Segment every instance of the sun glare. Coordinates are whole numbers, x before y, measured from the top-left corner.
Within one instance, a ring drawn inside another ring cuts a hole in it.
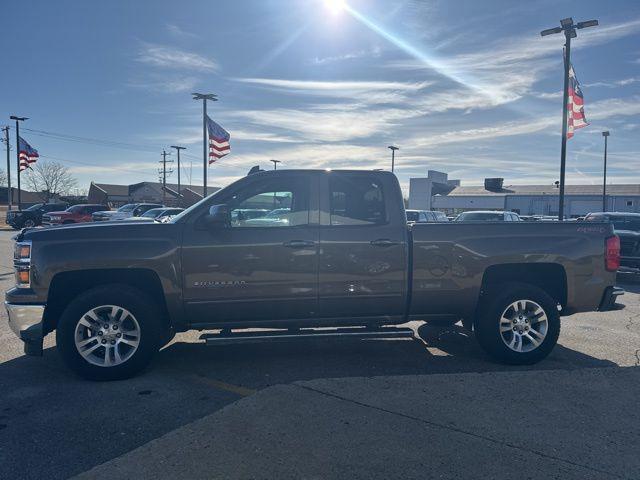
[[[324,2],[327,8],[333,15],[337,15],[341,13],[345,8],[346,4],[345,0],[324,0]]]

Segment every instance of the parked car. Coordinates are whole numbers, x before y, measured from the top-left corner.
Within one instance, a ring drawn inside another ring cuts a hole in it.
[[[27,228],[31,228],[42,224],[43,215],[48,212],[64,210],[69,206],[65,203],[39,203],[23,210],[13,210],[7,212],[6,223],[10,225],[15,229]]]
[[[406,210],[407,221],[410,223],[429,223],[448,222],[449,220],[446,215],[442,212],[436,211],[414,210]]]
[[[623,272],[627,271],[635,273],[640,273],[640,214],[636,213],[614,212],[605,212],[601,213],[590,213],[585,217],[585,221],[590,222],[600,222],[604,221],[611,222],[615,233],[620,238],[621,248],[621,264],[620,271]]]
[[[138,203],[134,203],[132,204],[127,204],[114,211],[110,210],[96,212],[92,214],[92,221],[106,221],[123,220],[130,217],[137,217],[151,209],[165,207],[160,204]]]
[[[508,222],[517,221],[521,221],[519,215],[513,212],[501,211],[468,211],[460,214],[455,220],[457,222],[472,221],[479,222],[477,221],[486,222],[500,222],[504,221]]]
[[[70,207],[63,211],[54,211],[43,215],[42,220],[42,224],[46,226],[63,224],[80,223],[88,222],[92,221],[92,214],[98,211],[102,211],[108,208],[106,205],[90,204],[78,204]]]
[[[131,217],[124,219],[127,221],[150,221],[148,222],[157,221],[163,221],[168,218],[176,215],[180,213],[185,210],[183,208],[173,207],[165,207],[161,208],[154,208],[147,211],[141,215],[136,217]]]
[[[281,226],[285,226],[289,225],[289,217],[291,214],[291,208],[277,208],[267,213],[266,215],[241,221],[236,221],[236,226],[244,225],[245,226],[264,226],[269,224],[274,226],[278,225]]]
[[[474,331],[479,344],[496,360],[511,364],[532,364],[548,356],[558,340],[561,316],[607,308],[622,291],[614,287],[619,260],[619,240],[609,223],[581,224],[562,222],[544,224],[448,223],[407,225],[399,182],[392,172],[374,171],[278,170],[250,174],[204,199],[165,224],[134,223],[90,224],[48,229],[26,229],[16,236],[15,262],[17,283],[5,296],[11,329],[25,342],[25,353],[41,355],[44,335],[55,330],[57,349],[68,366],[86,378],[105,380],[130,377],[147,366],[156,352],[178,332],[190,330],[217,330],[200,337],[209,345],[313,337],[413,338],[413,329],[392,327],[414,319],[449,325],[461,320],[464,327]],[[282,208],[289,208],[288,224],[233,225],[233,213],[277,193]]]

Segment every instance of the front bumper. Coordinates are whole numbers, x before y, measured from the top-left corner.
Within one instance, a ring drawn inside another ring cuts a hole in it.
[[[613,309],[617,299],[617,297],[622,295],[626,292],[622,288],[615,286],[607,287],[604,294],[598,310],[603,311],[611,310]]]
[[[42,355],[42,346],[44,334],[43,321],[45,305],[33,305],[16,304],[5,302],[5,306],[8,313],[9,325],[11,329],[24,343],[24,350],[26,355]]]

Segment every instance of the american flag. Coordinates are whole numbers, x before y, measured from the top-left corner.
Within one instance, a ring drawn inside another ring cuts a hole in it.
[[[21,172],[29,168],[30,168],[31,164],[36,162],[39,157],[37,150],[32,147],[21,137],[19,137],[19,171]]]
[[[207,116],[207,125],[209,141],[209,164],[210,164],[230,153],[230,134],[223,128]]]
[[[575,130],[589,125],[585,118],[584,107],[584,100],[581,88],[572,65],[570,65],[569,74],[568,110],[567,138],[569,139],[573,137]]]

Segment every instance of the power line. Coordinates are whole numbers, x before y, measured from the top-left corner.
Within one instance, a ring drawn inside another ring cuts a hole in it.
[[[35,135],[53,139],[78,143],[83,143],[101,146],[126,149],[130,149],[140,151],[147,151],[151,152],[155,151],[155,146],[114,141],[87,137],[83,137],[41,130],[23,128],[23,130],[28,131]]]

